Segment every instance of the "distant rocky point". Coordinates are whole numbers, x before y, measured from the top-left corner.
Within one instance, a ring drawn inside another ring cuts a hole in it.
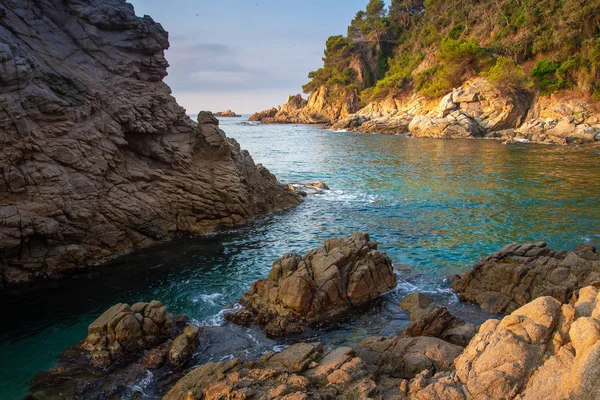
[[[242,117],[231,110],[226,110],[228,111],[218,112],[213,115],[220,117]]]

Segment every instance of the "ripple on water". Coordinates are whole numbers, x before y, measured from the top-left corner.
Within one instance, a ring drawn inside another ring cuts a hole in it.
[[[328,238],[360,231],[369,232],[394,262],[411,266],[419,273],[409,278],[400,275],[398,287],[367,308],[365,314],[352,316],[309,333],[301,340],[321,340],[329,344],[355,343],[367,335],[391,334],[409,325],[408,315],[397,305],[403,296],[415,290],[423,291],[450,305],[454,311],[473,320],[484,318],[474,309],[459,303],[443,278],[449,274],[464,271],[474,262],[510,242],[545,240],[552,246],[570,248],[581,242],[600,244],[600,153],[564,147],[529,145],[504,146],[494,141],[456,140],[417,140],[405,137],[332,132],[311,126],[245,125],[239,120],[221,120],[223,129],[285,183],[326,182],[332,190],[326,194],[310,196],[296,210],[259,221],[239,231],[216,234],[203,239],[184,239],[129,255],[87,275],[20,293],[1,294],[5,324],[0,332],[0,359],[11,361],[0,363],[0,399],[11,399],[23,395],[27,381],[37,372],[51,366],[59,353],[85,336],[87,325],[104,310],[115,303],[157,299],[167,304],[172,312],[188,314],[195,322],[207,326],[221,325],[225,309],[232,307],[253,282],[267,275],[274,260],[287,252],[304,253]],[[290,344],[283,341],[266,344],[260,351]],[[265,340],[258,331],[247,331],[258,342]]]

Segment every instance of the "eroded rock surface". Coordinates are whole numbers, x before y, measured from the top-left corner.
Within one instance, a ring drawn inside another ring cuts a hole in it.
[[[429,399],[490,399],[548,400],[571,399],[590,400],[600,398],[600,370],[598,362],[600,354],[600,293],[597,287],[585,287],[576,294],[570,304],[563,304],[554,298],[547,296],[538,298],[518,309],[500,321],[490,320],[483,324],[479,332],[463,353],[455,360],[456,372],[417,377],[410,385],[411,399],[422,400]]]
[[[287,254],[274,262],[268,278],[254,283],[251,290],[239,300],[246,309],[226,317],[239,324],[256,323],[263,327],[267,334],[275,337],[303,330],[305,326],[331,318],[340,316],[358,306],[363,305],[396,286],[396,280],[391,261],[385,254],[378,251],[376,243],[370,241],[368,234],[358,232],[351,237],[334,238],[326,241],[323,246],[309,252],[304,257],[294,253]]]
[[[0,5],[0,218],[0,283],[10,284],[57,276],[80,267],[100,262],[131,249],[168,239],[178,232],[205,234],[220,228],[240,226],[257,217],[297,205],[300,198],[278,182],[262,165],[255,165],[250,155],[218,128],[218,120],[202,112],[197,123],[191,121],[163,82],[168,64],[163,54],[169,45],[167,32],[149,17],[136,18],[132,5],[120,0],[19,1],[7,0]]]
[[[474,265],[472,270],[453,283],[453,287],[463,300],[475,303],[491,313],[509,313],[541,296],[552,296],[563,303],[568,301],[575,290],[595,282],[600,282],[600,256],[592,245],[580,245],[572,251],[555,250],[546,246],[544,242],[520,245],[511,244]]]
[[[408,381],[423,371],[447,371],[453,369],[452,360],[460,354],[461,348],[433,338],[401,339],[370,338],[365,340],[358,349],[340,347],[324,352],[319,343],[302,343],[294,345],[277,354],[269,353],[256,362],[242,362],[238,359],[225,362],[205,364],[192,371],[178,382],[162,399],[169,400],[237,398],[326,399],[364,399],[375,398],[407,400]]]

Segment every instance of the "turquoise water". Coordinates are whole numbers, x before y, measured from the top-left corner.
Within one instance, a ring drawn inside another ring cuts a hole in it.
[[[310,126],[280,125],[259,126],[242,124],[240,119],[223,119],[222,126],[229,136],[235,138],[284,183],[325,181],[332,190],[326,194],[309,196],[303,204],[291,212],[262,220],[237,232],[227,232],[204,239],[185,239],[134,253],[88,274],[22,291],[0,294],[4,319],[0,333],[0,399],[17,398],[25,393],[28,381],[34,374],[51,366],[60,352],[85,337],[87,325],[108,306],[116,303],[155,299],[163,301],[172,311],[185,313],[201,324],[220,324],[222,310],[235,302],[253,281],[266,276],[274,259],[289,251],[305,252],[330,237],[365,230],[395,262],[411,266],[422,274],[418,282],[404,283],[364,316],[349,320],[336,332],[322,333],[331,342],[340,343],[374,333],[388,334],[407,324],[406,317],[397,307],[397,300],[405,293],[416,288],[452,298],[443,279],[446,275],[467,270],[472,263],[508,243],[543,240],[556,247],[570,248],[580,243],[600,244],[600,151],[538,145],[504,146],[495,141],[453,140],[420,140],[394,136],[333,132]]]

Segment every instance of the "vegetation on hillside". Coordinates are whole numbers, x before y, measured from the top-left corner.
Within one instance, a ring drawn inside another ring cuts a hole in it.
[[[392,0],[388,8],[382,0],[369,0],[365,10],[358,12],[350,25],[346,36],[333,36],[327,40],[323,67],[309,74],[310,81],[302,88],[308,94],[323,84],[332,87],[346,87],[360,92],[363,102],[411,93],[415,91],[429,97],[439,97],[473,76],[484,75],[499,87],[509,90],[536,87],[542,95],[568,89],[575,89],[600,101],[600,0]]]

